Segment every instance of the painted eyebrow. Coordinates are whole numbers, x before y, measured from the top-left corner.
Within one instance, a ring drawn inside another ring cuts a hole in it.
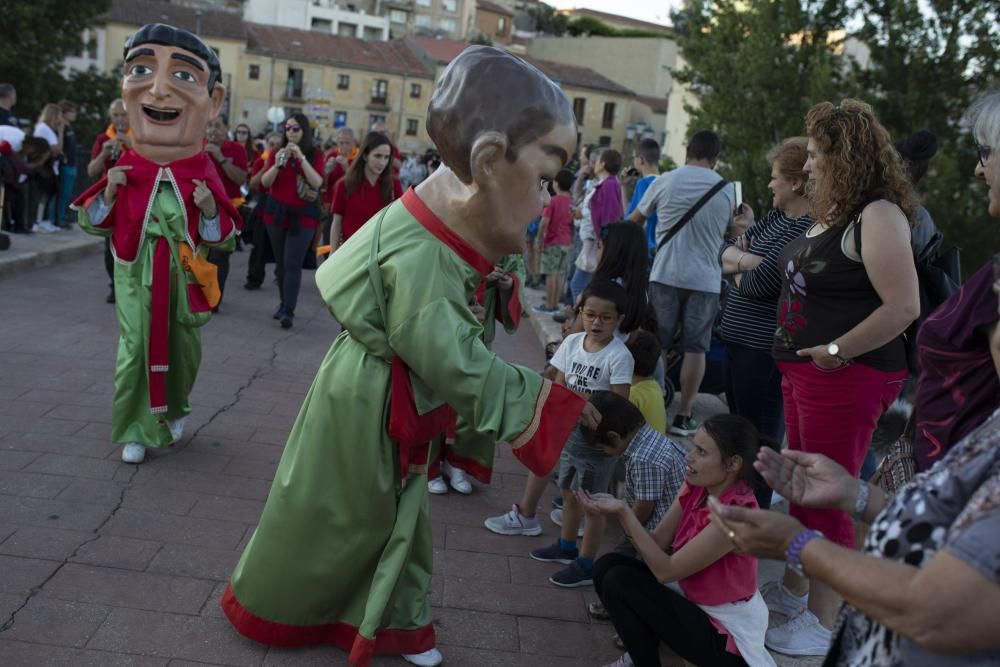
[[[128,53],[125,59],[126,64],[127,63],[136,58],[144,56],[155,56],[155,52],[149,48],[138,48]]]
[[[185,54],[175,52],[171,54],[170,58],[174,60],[179,60],[195,67],[199,70],[203,72],[206,70],[198,60]]]

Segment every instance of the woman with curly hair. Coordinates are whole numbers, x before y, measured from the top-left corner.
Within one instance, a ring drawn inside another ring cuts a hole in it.
[[[857,477],[879,417],[899,394],[908,376],[903,333],[919,313],[918,281],[910,244],[910,229],[917,203],[908,174],[887,132],[866,103],[848,99],[837,105],[821,102],[806,114],[808,188],[816,221],[802,236],[785,246],[777,261],[783,276],[773,353],[781,374],[788,448],[794,450],[827,455]],[[764,590],[769,609],[788,615],[789,621],[768,631],[768,648],[793,655],[824,655],[829,645],[838,599],[830,587],[786,569],[784,581]],[[830,540],[851,549],[854,543],[854,525],[848,513],[838,510],[805,508],[792,502],[790,513],[807,527],[821,532]]]

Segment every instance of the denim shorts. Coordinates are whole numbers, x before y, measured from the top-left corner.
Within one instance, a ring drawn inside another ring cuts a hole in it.
[[[719,309],[720,297],[718,293],[713,293],[674,287],[655,282],[649,282],[649,296],[658,320],[661,346],[665,349],[673,348],[677,331],[681,331],[680,351],[686,353],[707,353],[710,348],[712,328]]]
[[[601,449],[587,445],[578,427],[575,427],[559,459],[558,485],[560,489],[575,491],[581,489],[594,493],[607,493],[609,489],[616,463],[620,457],[616,455],[609,455]]]

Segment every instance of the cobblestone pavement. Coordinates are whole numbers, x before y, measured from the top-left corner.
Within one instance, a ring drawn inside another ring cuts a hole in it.
[[[113,366],[117,336],[113,307],[104,303],[107,281],[99,253],[0,278],[0,629],[0,665],[52,666],[345,665],[347,656],[335,648],[270,649],[235,635],[217,605],[229,574],[257,522],[286,437],[318,365],[339,328],[322,305],[307,273],[295,328],[283,331],[269,316],[277,304],[276,287],[269,283],[258,293],[241,289],[248,253],[236,253],[221,314],[203,329],[204,360],[192,398],[194,407],[183,441],[170,452],[151,454],[140,467],[120,463],[119,449],[109,442]],[[441,648],[449,665],[599,666],[619,655],[610,640],[612,627],[588,619],[585,603],[596,598],[591,591],[557,589],[546,581],[554,567],[528,559],[529,550],[555,537],[558,529],[546,520],[542,538],[497,537],[482,528],[483,517],[505,511],[519,494],[526,474],[506,448],[500,448],[494,484],[465,497],[455,494],[430,498],[436,560],[431,599]],[[544,359],[532,327],[525,327],[515,337],[500,336],[496,348],[504,358],[538,368]],[[377,665],[404,665],[399,658],[377,658]]]

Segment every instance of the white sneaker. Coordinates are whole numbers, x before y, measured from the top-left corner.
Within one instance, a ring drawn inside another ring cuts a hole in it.
[[[443,477],[440,476],[428,481],[428,492],[432,494],[439,495],[447,494],[448,490],[448,486],[444,481]]]
[[[137,443],[128,443],[123,446],[121,457],[122,461],[126,463],[137,464],[142,463],[144,460],[146,452],[146,448],[144,445]]]
[[[451,465],[446,461],[442,461],[441,467],[443,475],[448,475],[451,487],[460,493],[466,495],[471,494],[473,488],[467,477],[466,473],[462,470]]]
[[[402,654],[403,659],[412,664],[424,667],[433,667],[441,664],[443,660],[443,656],[438,649],[434,648],[418,654]]]
[[[516,503],[509,512],[499,516],[487,518],[484,522],[485,527],[492,532],[503,535],[516,535],[535,536],[541,534],[542,529],[537,517],[528,518],[520,513]]]
[[[832,632],[822,626],[815,615],[809,609],[805,609],[785,623],[766,631],[765,644],[767,648],[787,655],[800,656],[821,656],[826,655],[830,646]]]
[[[807,607],[808,594],[798,596],[790,592],[778,578],[763,585],[760,591],[767,606],[770,611],[782,614],[790,618],[798,614]]]
[[[551,510],[550,516],[550,520],[556,525],[561,527],[563,522],[562,521],[563,509],[558,508]],[[581,520],[577,533],[577,537],[581,538],[584,536],[586,519],[584,516]]]
[[[47,220],[37,221],[34,227],[37,231],[44,233],[53,233],[59,231],[57,227]]]
[[[187,416],[172,421],[168,421],[168,425],[173,441],[177,442],[182,438]]]

